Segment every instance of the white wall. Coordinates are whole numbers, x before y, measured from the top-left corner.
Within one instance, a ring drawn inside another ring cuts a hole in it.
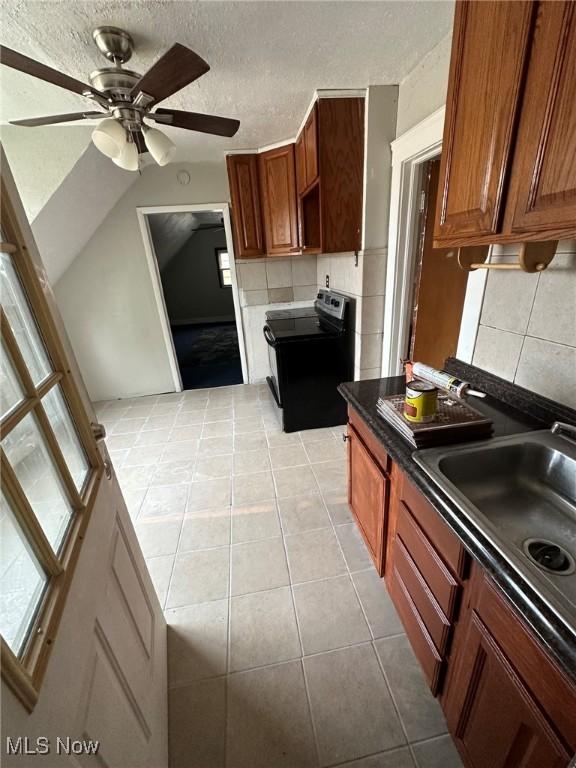
[[[118,202],[56,285],[55,294],[88,390],[93,401],[173,391],[174,387],[167,354],[153,293],[136,212],[138,206],[215,203],[227,201],[229,196],[225,163],[174,164],[161,168],[152,164],[144,169],[141,176]],[[179,185],[176,175],[179,169],[188,170],[192,182],[186,186]]]
[[[28,127],[3,125],[0,130],[0,136],[29,221],[33,221],[54,192],[60,185],[90,143],[90,137],[94,126],[64,126]]]
[[[220,248],[226,249],[226,236],[223,228],[219,230],[207,230],[194,232],[161,272],[162,283],[167,310],[171,325],[222,320],[234,320],[234,308],[232,287],[221,287],[215,249]],[[157,256],[161,251],[161,244],[154,241]]]
[[[542,395],[576,409],[576,241],[562,241],[550,266],[540,274],[529,274],[518,271],[491,271],[488,275],[472,363],[477,366]],[[513,246],[494,248],[493,261],[508,261],[516,259]]]
[[[418,123],[437,109],[445,104],[447,88],[451,46],[451,34],[443,39],[436,47],[432,49],[400,84],[398,105],[397,134],[399,136]]]

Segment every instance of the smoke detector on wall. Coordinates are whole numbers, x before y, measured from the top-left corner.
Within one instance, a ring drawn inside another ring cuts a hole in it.
[[[178,43],[174,44],[144,75],[122,68],[132,57],[134,43],[129,33],[116,27],[105,26],[94,29],[93,38],[98,49],[113,65],[92,72],[89,77],[90,86],[4,46],[0,46],[0,63],[88,98],[98,107],[98,111],[88,111],[12,121],[13,125],[32,127],[104,117],[93,133],[92,138],[98,149],[125,170],[139,170],[139,155],[148,151],[159,165],[168,164],[177,148],[168,137],[156,128],[150,127],[146,121],[214,135],[230,137],[236,134],[240,124],[238,120],[186,111],[159,108],[151,111],[157,104],[196,80],[211,69],[209,65],[192,50]]]

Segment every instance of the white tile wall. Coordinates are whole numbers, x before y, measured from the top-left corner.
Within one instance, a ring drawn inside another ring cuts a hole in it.
[[[266,262],[266,270],[268,289],[290,287],[293,285],[292,278],[292,264],[291,260],[273,260],[271,259]]]
[[[316,283],[316,258],[296,258],[292,260],[292,270],[293,286],[309,286]]]
[[[317,292],[317,286],[315,281],[313,284],[309,285],[298,286],[294,285],[294,301],[312,301],[315,299]]]
[[[238,270],[239,288],[246,290],[267,289],[266,265],[262,262],[256,263],[243,263],[238,265]]]
[[[520,272],[493,272],[489,274],[472,363],[540,394],[576,409],[576,241],[562,241],[550,266],[542,274],[527,274]],[[515,247],[498,248],[497,257],[506,260],[514,258]]]
[[[495,374],[509,381],[513,381],[519,361],[522,347],[523,336],[496,328],[480,325],[478,332],[474,354],[473,363],[478,367]]]
[[[356,325],[355,378],[373,378],[381,366],[386,260],[386,249],[360,252],[357,265],[355,253],[320,255],[317,260],[317,272],[318,286],[325,286],[326,275],[329,276],[330,288],[351,295],[356,300]]]
[[[576,347],[564,345],[533,337],[526,336],[524,342],[515,380],[519,385],[536,391],[545,396],[566,404],[572,407],[576,407]]]
[[[242,307],[264,305],[271,303],[304,300],[312,301],[315,297],[317,285],[316,272],[316,256],[301,256],[283,259],[260,259],[237,264],[237,275]]]

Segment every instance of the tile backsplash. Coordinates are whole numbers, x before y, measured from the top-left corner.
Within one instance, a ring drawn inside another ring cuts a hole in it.
[[[538,275],[512,271],[495,271],[488,274],[480,322],[472,362],[477,366],[551,399],[576,409],[576,241],[561,241],[554,259],[548,268]],[[494,247],[493,260],[512,260],[514,248]]]
[[[244,307],[277,303],[286,303],[294,301],[313,301],[317,293],[316,277],[317,271],[316,256],[296,256],[289,258],[269,258],[261,260],[252,260],[248,262],[237,262],[237,273],[241,304]]]

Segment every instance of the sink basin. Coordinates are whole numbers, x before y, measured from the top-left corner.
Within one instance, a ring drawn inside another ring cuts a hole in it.
[[[572,626],[576,628],[576,443],[566,438],[544,430],[476,443],[418,451],[414,455],[415,460],[473,523],[486,534],[512,564],[540,585],[540,595],[562,612]]]

